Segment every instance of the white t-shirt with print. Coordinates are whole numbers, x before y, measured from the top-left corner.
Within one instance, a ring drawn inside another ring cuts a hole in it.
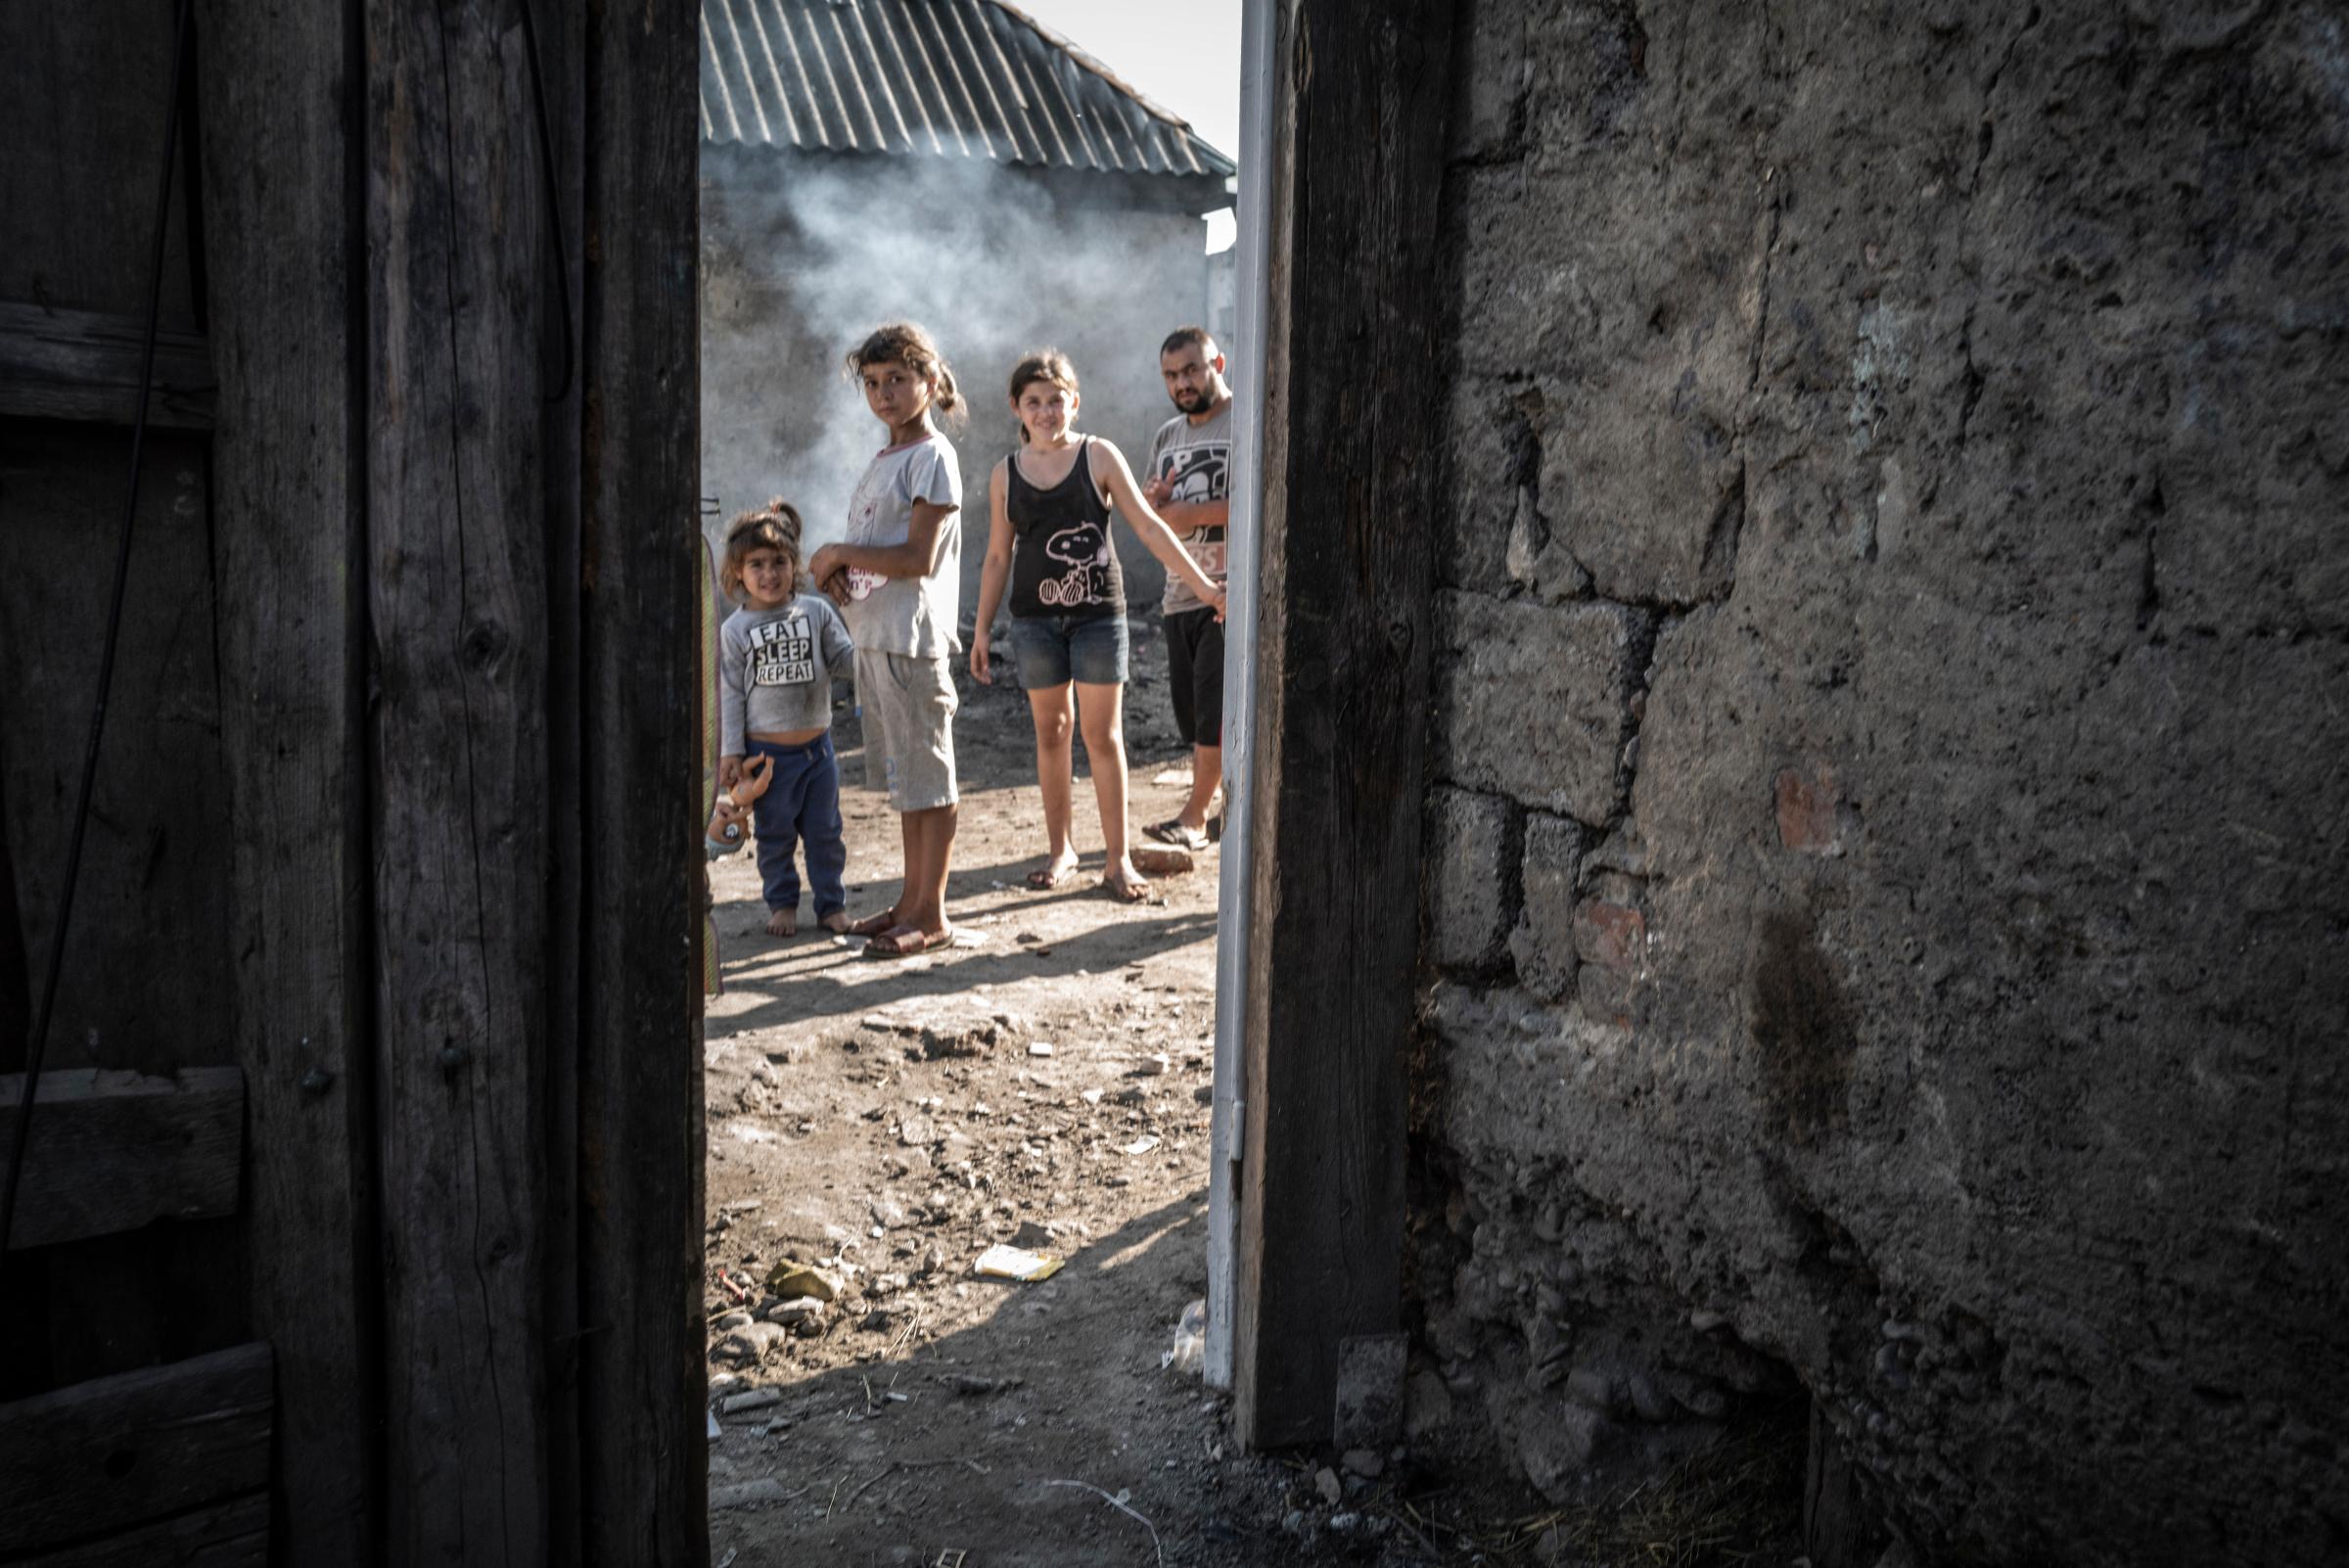
[[[848,544],[885,548],[903,544],[909,536],[914,502],[925,501],[949,509],[940,530],[936,568],[928,577],[891,580],[860,572],[851,573],[852,598],[842,612],[857,649],[923,658],[941,658],[958,650],[962,484],[956,453],[947,439],[935,432],[922,439],[884,449],[875,457],[851,497],[846,537]]]

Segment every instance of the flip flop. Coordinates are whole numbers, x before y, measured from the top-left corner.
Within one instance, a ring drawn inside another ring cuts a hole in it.
[[[844,935],[871,938],[877,937],[895,928],[898,924],[894,906],[887,910],[852,922],[845,928]]]
[[[1076,874],[1076,864],[1072,862],[1062,867],[1048,866],[1030,871],[1026,876],[1025,883],[1028,888],[1038,891],[1051,891],[1059,888]]]
[[[1148,836],[1161,842],[1196,853],[1206,851],[1210,842],[1204,831],[1187,827],[1177,818],[1145,826],[1144,831]]]
[[[903,926],[874,936],[867,944],[863,951],[866,958],[889,959],[910,957],[932,950],[949,947],[953,945],[954,933],[951,927],[934,937],[914,926]]]
[[[1100,885],[1121,902],[1130,904],[1142,902],[1149,898],[1152,890],[1149,882],[1138,875],[1129,881],[1106,875]]]

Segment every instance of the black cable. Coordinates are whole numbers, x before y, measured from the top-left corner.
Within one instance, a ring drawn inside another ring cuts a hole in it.
[[[538,45],[530,0],[517,0],[528,53],[537,134],[554,266],[559,281],[563,351],[563,374],[560,386],[543,399],[549,403],[561,401],[570,392],[575,372],[575,351],[566,247],[549,118],[541,73]]]
[[[177,0],[170,78],[153,240],[140,377],[132,432],[128,484],[118,535],[108,619],[76,804],[73,812],[42,992],[27,1038],[23,1094],[14,1113],[14,1136],[0,1197],[0,1271],[4,1271],[46,1045],[65,956],[120,630],[158,345],[160,307],[175,153],[187,78],[185,55],[191,0]]]

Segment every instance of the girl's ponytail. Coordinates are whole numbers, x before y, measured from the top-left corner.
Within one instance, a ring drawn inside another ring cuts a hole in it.
[[[879,327],[845,356],[849,372],[853,377],[869,365],[900,362],[931,384],[933,408],[943,417],[961,418],[965,405],[952,370],[927,331],[912,322],[897,322]]]

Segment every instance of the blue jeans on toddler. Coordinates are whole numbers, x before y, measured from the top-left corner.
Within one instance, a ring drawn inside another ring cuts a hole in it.
[[[813,888],[816,919],[845,908],[845,853],[836,758],[829,732],[802,746],[784,746],[748,739],[745,761],[763,754],[773,760],[770,785],[753,807],[754,833],[765,902],[770,911],[796,910],[801,900],[800,879],[794,864],[795,843],[804,843],[808,880]]]

